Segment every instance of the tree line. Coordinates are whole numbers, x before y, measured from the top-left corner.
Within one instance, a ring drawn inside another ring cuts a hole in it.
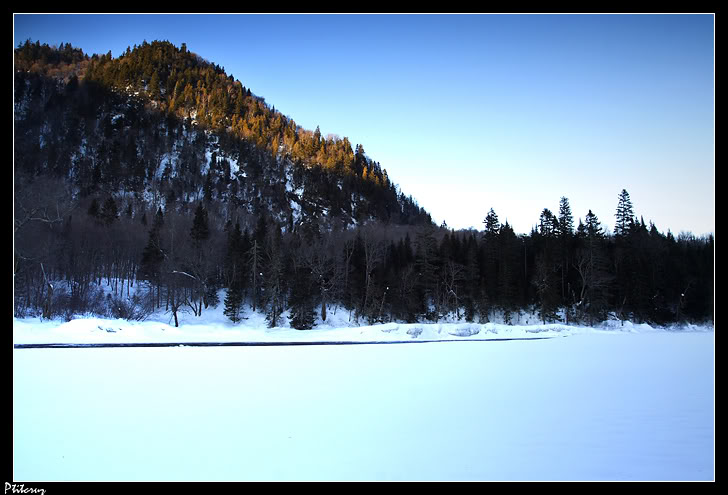
[[[567,197],[561,198],[558,214],[543,209],[538,224],[529,234],[518,234],[491,209],[484,218],[484,229],[457,231],[433,224],[413,226],[371,222],[356,228],[332,230],[322,219],[308,217],[289,231],[263,210],[256,219],[223,218],[212,202],[198,201],[187,208],[135,210],[133,203],[111,197],[104,202],[92,201],[87,209],[64,215],[63,195],[57,192],[58,182],[34,181],[32,194],[43,194],[45,205],[28,214],[29,221],[16,227],[15,315],[37,314],[48,318],[88,313],[139,319],[163,308],[176,321],[181,310],[200,316],[211,306],[224,305],[224,313],[236,324],[251,312],[264,312],[271,327],[289,324],[294,328],[309,329],[333,311],[345,311],[350,319],[361,323],[437,321],[455,319],[481,323],[503,319],[507,323],[516,323],[520,311],[535,313],[545,323],[597,324],[612,315],[619,319],[662,324],[713,319],[714,238],[659,232],[655,226],[631,215],[631,209],[617,211],[615,231],[607,233],[591,210],[575,228]],[[628,192],[622,191],[618,201],[628,200]]]

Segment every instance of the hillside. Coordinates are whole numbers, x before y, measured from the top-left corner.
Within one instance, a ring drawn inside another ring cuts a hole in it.
[[[379,164],[367,157],[361,144],[354,151],[348,139],[304,130],[215,65],[182,48],[163,42],[144,43],[114,60],[110,54],[90,57],[67,45],[56,49],[27,42],[16,51],[15,93],[16,173],[51,174],[71,181],[80,199],[112,195],[135,199],[138,207],[166,208],[167,202],[181,201],[188,204],[202,199],[219,203],[225,220],[268,212],[278,223],[291,229],[300,222],[324,220],[328,227],[346,227],[372,220],[398,224],[421,224],[429,221],[429,215],[395,187]]]

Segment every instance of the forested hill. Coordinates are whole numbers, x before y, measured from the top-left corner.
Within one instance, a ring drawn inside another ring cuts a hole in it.
[[[298,222],[313,221],[326,224],[326,228],[344,227],[372,220],[388,223],[413,225],[431,222],[428,214],[391,182],[385,169],[365,154],[362,144],[353,148],[348,139],[303,129],[216,65],[188,51],[184,44],[179,48],[167,42],[142,43],[115,59],[109,54],[89,56],[67,44],[54,48],[28,41],[15,51],[15,101],[16,171],[33,175],[50,173],[71,180],[81,198],[135,195],[137,201],[152,199],[154,209],[176,201],[188,203],[202,199],[220,202],[225,219],[269,212],[277,222],[291,230]]]
[[[140,320],[157,311],[167,311],[176,322],[180,310],[199,316],[211,305],[224,304],[226,315],[237,324],[249,311],[264,312],[270,325],[305,329],[326,318],[328,308],[344,308],[355,322],[438,321],[444,318],[513,322],[523,310],[538,314],[543,321],[594,324],[608,318],[667,323],[714,318],[714,238],[661,232],[634,212],[627,190],[615,191],[616,227],[608,233],[591,210],[576,224],[565,191],[554,192],[561,199],[558,213],[543,209],[531,234],[518,234],[484,203],[484,230],[456,231],[434,225],[428,213],[390,181],[386,171],[350,140],[301,128],[218,66],[167,42],[142,43],[118,57],[86,54],[66,43],[54,48],[30,40],[15,49],[14,78],[14,315],[51,318],[90,314]]]

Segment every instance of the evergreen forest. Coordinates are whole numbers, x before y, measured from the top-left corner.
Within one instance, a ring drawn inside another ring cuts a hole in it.
[[[53,47],[28,40],[14,49],[14,246],[13,261],[14,315],[69,319],[78,314],[141,320],[162,309],[177,323],[180,311],[198,316],[221,304],[232,323],[242,322],[249,310],[264,313],[269,325],[311,329],[332,310],[349,312],[351,320],[363,323],[462,320],[477,322],[503,320],[514,324],[520,311],[536,313],[542,321],[594,325],[610,318],[663,325],[680,322],[701,322],[714,319],[714,235],[663,232],[634,211],[628,190],[615,191],[614,229],[608,232],[591,210],[576,217],[569,204],[568,191],[558,192],[559,210],[534,212],[535,226],[529,234],[518,234],[485,204],[482,230],[455,230],[434,223],[429,213],[392,181],[385,168],[347,138],[304,129],[215,64],[166,41],[143,42],[114,59],[110,53],[89,55],[67,43]]]

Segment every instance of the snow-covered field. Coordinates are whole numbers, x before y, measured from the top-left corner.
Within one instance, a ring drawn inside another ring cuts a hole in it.
[[[177,330],[159,319],[141,323],[83,318],[69,322],[14,319],[14,343],[184,342],[454,340],[421,344],[252,347],[204,347],[13,349],[13,477],[17,481],[74,480],[710,480],[715,478],[714,328],[693,326],[666,330],[623,323],[590,328],[583,327],[454,323],[349,327],[341,315],[315,330],[267,329],[253,315],[238,327],[212,312],[196,322],[190,315]],[[554,337],[535,341],[504,338]]]

